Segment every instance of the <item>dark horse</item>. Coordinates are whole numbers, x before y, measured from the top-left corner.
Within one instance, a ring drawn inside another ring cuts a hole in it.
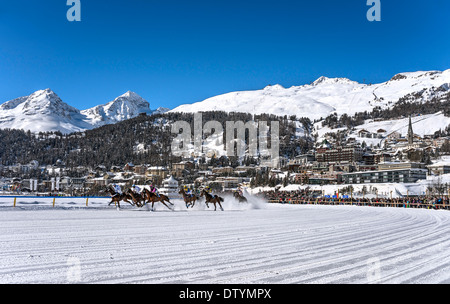
[[[214,210],[215,212],[217,208],[216,204],[220,204],[219,205],[222,211],[224,211],[223,206],[222,208],[221,202],[224,202],[224,199],[216,195],[212,195],[203,189],[201,193],[201,196],[204,196],[206,200],[205,202],[208,208],[209,208],[208,203],[210,203],[214,204],[215,208]]]
[[[122,201],[126,201],[124,202],[128,203],[133,206],[135,204],[129,201],[130,199],[132,202],[132,198],[130,195],[123,193],[119,193],[114,190],[110,185],[109,187],[107,187],[106,191],[110,193],[112,200],[108,205],[109,207],[112,203],[116,203],[119,208],[120,208],[120,202]]]
[[[145,204],[145,199],[144,195],[138,194],[140,193],[135,193],[130,189],[128,189],[126,193],[128,195],[132,198],[132,200],[135,204],[136,206],[140,208],[144,206]]]
[[[182,194],[184,200],[187,208],[191,207],[192,209],[194,206],[196,201],[200,199],[197,195],[193,194],[189,195],[183,190],[185,189],[180,189],[179,194]]]
[[[152,204],[152,209],[154,209],[154,203],[156,202],[160,202],[164,205],[169,209],[173,211],[173,208],[174,204],[170,202],[170,200],[166,195],[160,194],[159,195],[159,196],[154,193],[149,191],[148,189],[144,189],[143,191],[144,197],[147,202],[147,204],[151,202]],[[172,208],[167,205],[166,202],[170,204],[172,207]]]
[[[247,198],[245,198],[242,194],[241,196],[238,192],[234,192],[233,196],[235,196],[233,197],[239,201],[239,203],[244,203],[248,202]]]

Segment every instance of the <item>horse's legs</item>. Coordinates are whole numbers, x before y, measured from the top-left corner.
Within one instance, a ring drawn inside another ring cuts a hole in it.
[[[173,211],[172,207],[171,209],[167,204],[164,203],[166,202],[162,201],[160,202],[165,205],[169,210]]]
[[[219,205],[222,211],[224,211],[224,210],[220,202],[218,202]]]
[[[167,198],[167,202],[171,205],[173,206],[175,205],[171,202],[170,202],[169,198]],[[165,198],[161,201],[165,201],[166,199]]]

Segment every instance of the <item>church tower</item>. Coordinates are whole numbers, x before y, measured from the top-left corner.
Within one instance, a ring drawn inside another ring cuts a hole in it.
[[[408,138],[408,143],[410,146],[413,145],[414,139],[414,135],[412,126],[412,122],[411,115],[409,117],[409,121]]]

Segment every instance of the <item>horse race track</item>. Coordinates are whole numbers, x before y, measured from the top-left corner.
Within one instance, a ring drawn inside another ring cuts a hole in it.
[[[128,207],[118,211],[113,207],[107,207],[107,199],[94,201],[86,208],[83,200],[77,201],[63,200],[53,208],[49,202],[42,202],[38,199],[18,200],[16,208],[11,207],[11,199],[0,198],[0,283],[251,283],[450,283],[450,212],[418,209],[384,208],[347,206],[277,205],[255,202],[245,205],[239,205],[226,199],[224,205],[225,211],[213,212],[202,204],[188,211],[179,200],[174,212],[159,206],[155,212]]]

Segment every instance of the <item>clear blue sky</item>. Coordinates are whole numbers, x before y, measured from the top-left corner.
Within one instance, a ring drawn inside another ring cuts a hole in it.
[[[10,0],[0,2],[0,103],[42,89],[51,88],[67,103],[82,110],[109,101],[129,90],[134,91],[149,101],[152,109],[162,106],[172,108],[180,104],[197,102],[216,95],[233,91],[260,89],[269,84],[280,84],[286,87],[308,83],[324,75],[330,77],[346,77],[360,82],[373,83],[386,81],[397,73],[421,70],[444,70],[450,68],[450,0],[382,0],[382,22],[370,22],[366,20],[367,0],[317,0],[305,1],[227,0],[189,1],[157,0],[81,0],[81,22],[68,22],[66,0]]]

